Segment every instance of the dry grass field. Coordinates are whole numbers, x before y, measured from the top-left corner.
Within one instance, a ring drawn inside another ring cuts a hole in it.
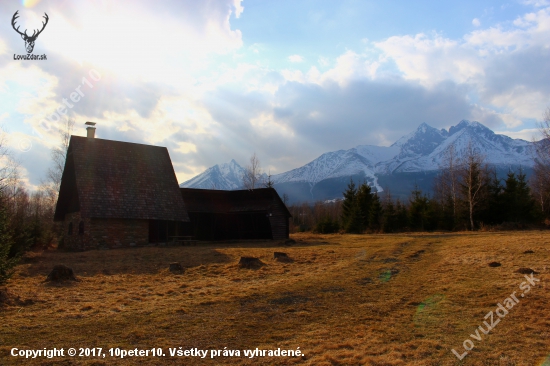
[[[206,365],[213,364],[280,365],[550,365],[550,233],[541,231],[526,232],[405,234],[393,235],[327,235],[297,234],[292,236],[296,243],[257,242],[204,244],[193,247],[155,247],[74,253],[54,252],[30,253],[18,267],[16,275],[9,282],[0,307],[0,365],[21,364],[37,365],[62,364],[109,365],[113,364]],[[162,348],[167,357],[74,357],[23,359],[9,355],[13,347],[24,349],[102,347],[105,353],[109,348],[134,349]],[[474,339],[476,329],[489,319],[483,319],[515,291],[519,302],[501,319],[488,334],[477,331],[481,340]],[[241,357],[169,357],[169,348],[241,350]],[[299,347],[304,357],[243,357],[243,349],[276,349],[295,350]],[[71,266],[79,280],[59,283],[43,282],[56,263]],[[522,298],[519,285],[527,280],[517,269],[527,267],[539,272],[534,277],[541,280]],[[241,255],[258,257],[266,264],[259,269],[241,269],[238,264]],[[475,347],[460,361],[450,350],[465,353],[463,342],[468,338]],[[170,262],[180,262],[186,270],[181,276],[168,271]],[[287,253],[292,260],[281,262],[273,259],[274,250]],[[488,266],[495,261],[502,264],[497,267]]]

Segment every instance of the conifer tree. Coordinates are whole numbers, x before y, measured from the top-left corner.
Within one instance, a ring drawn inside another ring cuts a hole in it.
[[[396,208],[397,223],[397,227],[399,231],[401,231],[405,230],[408,226],[408,211],[406,205],[403,203],[398,199],[397,198],[395,206]]]
[[[341,216],[342,226],[346,231],[355,209],[356,211],[356,198],[357,190],[352,178],[351,177],[349,182],[347,188],[343,193],[344,197],[342,204],[342,212]]]
[[[362,183],[359,187],[357,191],[357,203],[358,205],[362,228],[369,228],[369,217],[372,203],[373,199],[373,194],[370,186],[366,183]]]
[[[530,193],[530,189],[527,185],[525,174],[520,171],[517,176],[514,172],[509,172],[507,176],[502,194],[502,205],[505,218],[506,221],[519,222],[530,222],[534,220],[535,203]]]
[[[396,210],[392,200],[390,199],[384,201],[383,213],[382,218],[382,230],[385,232],[394,232],[398,231],[398,213]]]
[[[424,195],[423,195],[421,189],[420,191],[416,185],[414,189],[411,193],[409,212],[409,221],[411,225],[411,229],[416,230],[423,231],[427,229],[429,225],[430,217],[430,212],[428,202],[428,198]]]
[[[376,232],[380,231],[381,227],[381,222],[383,211],[383,209],[377,192],[372,196],[372,200],[371,209],[369,215],[369,228]]]
[[[487,224],[497,224],[502,223],[505,219],[505,209],[503,206],[502,192],[503,188],[500,180],[498,177],[495,168],[487,171],[487,184],[482,190],[482,200],[480,201],[479,220]]]

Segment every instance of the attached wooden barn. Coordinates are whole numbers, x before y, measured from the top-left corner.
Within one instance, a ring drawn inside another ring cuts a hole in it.
[[[106,247],[110,248],[132,246],[168,241],[171,235],[183,235],[183,228],[189,220],[168,151],[165,147],[115,141],[94,138],[94,127],[88,127],[89,137],[71,136],[61,183],[54,219],[63,223],[64,236],[63,241],[65,247],[75,250],[82,250]]]
[[[251,190],[242,190],[230,191],[182,188],[180,190],[191,222],[190,234],[198,240],[226,240],[249,239],[273,239],[280,240],[289,238],[289,223],[290,213],[274,188],[263,188]]]

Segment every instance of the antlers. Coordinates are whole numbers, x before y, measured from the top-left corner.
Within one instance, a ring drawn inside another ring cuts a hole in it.
[[[16,29],[15,27],[15,24],[16,20],[19,16],[18,15],[18,11],[15,11],[17,12],[13,15],[12,20],[12,26],[16,32],[17,32],[21,35],[23,36],[24,34],[19,31],[19,25]]]
[[[12,18],[12,26],[16,32],[17,31],[21,36],[25,36],[25,38],[30,39],[35,39],[44,29],[48,22],[49,18],[47,14],[46,14],[42,17],[45,18],[45,22],[41,22],[43,23],[43,27],[40,31],[36,30],[33,31],[33,35],[29,37],[26,32],[28,31],[26,29],[24,33],[23,33],[19,31],[19,26],[16,28],[15,26],[16,20],[19,16],[17,10],[16,12]]]

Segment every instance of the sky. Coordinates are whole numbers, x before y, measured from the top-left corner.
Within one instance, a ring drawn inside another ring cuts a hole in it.
[[[166,1],[114,0],[1,0],[0,9],[0,124],[7,135],[6,145],[20,164],[22,179],[29,188],[37,188],[51,165],[50,150],[60,144],[64,118],[75,119],[74,135],[86,136],[85,121],[97,122],[96,138],[167,146],[180,184],[214,165],[234,159],[244,167],[255,152],[264,170],[275,175],[303,165],[326,152],[368,144],[388,146],[423,123],[446,129],[464,119],[480,122],[498,133],[528,140],[537,139],[537,127],[550,103],[550,0],[405,1],[243,0]],[[29,35],[42,28],[46,13],[49,21],[36,39],[33,55],[46,55],[46,60],[22,60],[17,57],[27,54],[24,41],[11,25],[15,12],[19,12],[15,27]]]

